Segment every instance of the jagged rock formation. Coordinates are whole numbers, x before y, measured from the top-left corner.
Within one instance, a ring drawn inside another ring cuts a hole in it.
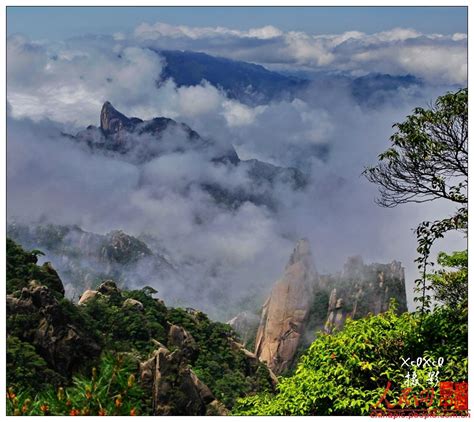
[[[230,207],[238,207],[247,200],[258,205],[264,204],[272,207],[276,207],[276,199],[272,197],[271,189],[275,183],[285,184],[294,189],[301,189],[305,187],[307,182],[305,175],[297,169],[280,167],[256,160],[241,160],[232,145],[226,142],[203,138],[195,131],[185,124],[163,117],[158,117],[145,121],[135,117],[129,118],[114,108],[108,100],[103,106],[100,115],[100,127],[91,125],[74,135],[66,135],[71,139],[95,152],[100,152],[125,161],[140,165],[167,154],[193,152],[202,159],[202,166],[219,164],[226,166],[231,172],[241,168],[248,176],[250,183],[231,188],[214,180],[200,182],[200,187],[210,194],[215,201]]]
[[[370,313],[374,315],[388,310],[391,298],[395,299],[398,304],[398,311],[403,312],[407,311],[404,269],[399,261],[394,261],[389,264],[364,264],[361,257],[357,256],[348,259],[341,274],[326,279],[326,288],[332,287],[328,308],[328,316],[324,328],[328,333],[341,328],[348,317],[355,319],[363,317]]]
[[[34,280],[30,280],[27,287],[23,287],[20,291],[6,296],[7,315],[10,320],[30,320],[22,334],[22,340],[31,343],[50,366],[60,374],[65,375],[70,374],[79,368],[84,366],[84,363],[99,356],[101,349],[96,340],[80,326],[73,321],[60,303],[63,294],[60,289],[55,290]],[[58,278],[58,283],[62,282]]]
[[[179,152],[190,150],[209,152],[212,159],[233,162],[237,162],[238,156],[233,148],[223,148],[219,145],[203,138],[196,132],[184,123],[179,123],[169,118],[159,117],[145,121],[136,117],[129,118],[114,108],[110,102],[106,101],[103,105],[100,114],[100,126],[89,125],[85,130],[79,132],[74,136],[69,136],[93,150],[100,150],[121,155],[123,159],[138,164],[146,162],[166,153]],[[168,142],[164,137],[171,134],[174,138],[174,142]]]
[[[357,319],[370,314],[377,314],[388,310],[391,300],[395,299],[398,304],[398,312],[406,312],[407,308],[404,269],[399,261],[394,261],[389,264],[364,264],[361,257],[352,257],[348,259],[342,272],[334,275],[317,275],[313,267],[308,240],[299,241],[287,265],[283,278],[276,283],[270,296],[263,306],[261,320],[256,337],[256,354],[277,374],[291,367],[299,346],[306,347],[314,340],[316,332],[323,330],[328,333],[342,328],[347,318]],[[238,326],[238,317],[230,322]]]
[[[198,351],[196,342],[191,335],[181,327],[172,324],[169,331],[169,345],[175,348],[172,352],[165,346],[157,342],[158,347],[148,360],[140,364],[141,384],[152,392],[152,407],[154,415],[168,416],[175,415],[224,415],[228,413],[223,404],[216,400],[212,392],[196,375],[189,364]]]
[[[85,290],[93,291],[103,279],[115,279],[121,286],[134,285],[143,285],[168,279],[176,276],[176,270],[167,257],[160,252],[154,251],[143,241],[120,230],[115,230],[103,235],[85,231],[76,226],[46,225],[28,226],[16,223],[9,223],[6,231],[10,237],[31,249],[38,249],[45,253],[50,261],[54,261],[56,267],[60,273],[66,288],[66,294],[70,297],[77,297],[79,293]],[[81,297],[81,302],[89,299],[86,294]]]
[[[157,348],[152,354],[150,358],[140,364],[140,372],[142,386],[150,391],[152,395],[152,406],[154,415],[168,416],[173,415],[227,415],[229,410],[216,398],[207,385],[201,381],[191,367],[192,362],[197,358],[199,351],[197,343],[189,332],[177,325],[171,325],[168,334],[168,348],[159,342],[155,342]],[[248,374],[256,373],[261,364],[257,356],[243,347],[243,345],[229,338],[229,345],[233,351],[242,355],[248,368]],[[269,369],[269,377],[274,388],[278,381],[275,375]]]
[[[285,269],[283,277],[275,284],[269,297],[263,307],[261,319],[256,338],[255,354],[263,361],[277,374],[282,372],[291,366],[305,329],[305,324],[311,305],[311,300],[314,286],[318,277],[313,265],[309,242],[304,239],[298,242]]]

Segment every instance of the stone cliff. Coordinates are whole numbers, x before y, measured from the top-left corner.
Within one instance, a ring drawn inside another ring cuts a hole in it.
[[[291,366],[305,328],[305,323],[310,310],[313,291],[313,287],[318,277],[313,265],[309,242],[305,239],[299,241],[295,248],[285,269],[284,275],[275,285],[269,297],[263,307],[261,319],[256,338],[255,354],[263,361],[276,373],[280,373],[287,369]]]
[[[391,298],[397,300],[399,313],[407,311],[404,269],[399,261],[394,261],[389,264],[364,264],[360,256],[349,258],[345,265],[342,273],[325,279],[325,288],[331,291],[328,306],[328,314],[324,329],[328,333],[341,328],[348,317],[355,319],[363,317],[370,313],[375,315],[388,310]]]

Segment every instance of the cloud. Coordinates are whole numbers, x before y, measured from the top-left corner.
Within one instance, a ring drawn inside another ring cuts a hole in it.
[[[78,40],[49,46],[37,43],[20,36],[13,36],[8,39],[8,99],[13,117],[27,117],[38,121],[45,118],[64,123],[73,128],[78,129],[97,122],[97,111],[106,100],[110,101],[118,108],[128,115],[149,119],[159,115],[174,118],[179,118],[192,123],[210,115],[216,115],[218,119],[227,122],[229,127],[250,124],[263,107],[252,109],[229,98],[219,89],[204,81],[200,85],[177,87],[172,80],[161,81],[162,59],[157,53],[145,48],[116,44],[112,39],[94,40]]]
[[[194,40],[205,38],[220,38],[225,37],[248,38],[252,38],[264,40],[281,36],[283,33],[277,28],[270,25],[258,28],[251,29],[247,31],[236,30],[223,27],[193,27],[182,25],[176,26],[164,23],[158,22],[154,24],[143,23],[135,29],[134,34],[136,38],[145,40],[165,38],[167,37],[176,39],[187,38]]]
[[[108,43],[104,45],[97,44],[77,46],[73,45],[47,45],[31,42],[23,37],[13,36],[8,39],[7,59],[8,99],[11,104],[13,116],[27,116],[39,120],[45,117],[62,122],[66,121],[80,125],[96,121],[97,116],[96,109],[106,100],[110,100],[119,106],[124,105],[124,99],[129,110],[151,101],[154,94],[153,88],[159,79],[162,67],[161,57],[150,51],[139,47],[125,47]]]
[[[196,50],[241,60],[259,63],[277,68],[290,65],[315,70],[347,71],[357,73],[384,72],[392,74],[402,74],[411,73],[432,83],[465,84],[467,79],[467,41],[466,34],[457,33],[450,35],[424,34],[409,28],[394,28],[390,30],[372,34],[368,34],[357,31],[350,31],[340,34],[314,35],[299,31],[285,32],[270,26],[243,31],[220,27],[204,27],[174,26],[167,24],[141,24],[133,34],[131,40],[142,45],[165,49],[181,49]]]

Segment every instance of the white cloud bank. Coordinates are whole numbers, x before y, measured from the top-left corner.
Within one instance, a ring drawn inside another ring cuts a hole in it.
[[[328,70],[353,72],[357,74],[373,72],[381,72],[393,74],[403,74],[410,73],[433,83],[465,84],[467,79],[467,35],[458,33],[449,35],[431,34],[424,34],[408,28],[397,28],[373,34],[368,34],[357,31],[350,31],[340,34],[314,35],[297,31],[284,32],[272,26],[268,26],[243,31],[220,27],[204,27],[174,26],[158,22],[154,24],[143,24],[137,27],[129,40],[145,45],[166,49],[183,49],[196,50],[232,58],[278,67],[296,66],[313,70]]]

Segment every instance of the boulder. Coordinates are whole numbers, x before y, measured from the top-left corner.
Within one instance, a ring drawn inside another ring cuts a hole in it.
[[[101,293],[105,295],[112,295],[120,292],[116,284],[113,280],[106,280],[97,288],[98,292]]]
[[[125,300],[122,306],[125,308],[131,308],[140,312],[144,310],[144,305],[139,301],[132,298],[129,298]]]
[[[94,290],[86,290],[81,296],[78,302],[79,305],[82,305],[86,303],[86,302],[100,294],[98,291]]]
[[[198,346],[192,335],[183,328],[179,326],[175,325],[171,325],[168,334],[168,343],[170,347],[177,348],[183,353],[183,355],[188,361],[193,362],[197,357],[199,351]]]

